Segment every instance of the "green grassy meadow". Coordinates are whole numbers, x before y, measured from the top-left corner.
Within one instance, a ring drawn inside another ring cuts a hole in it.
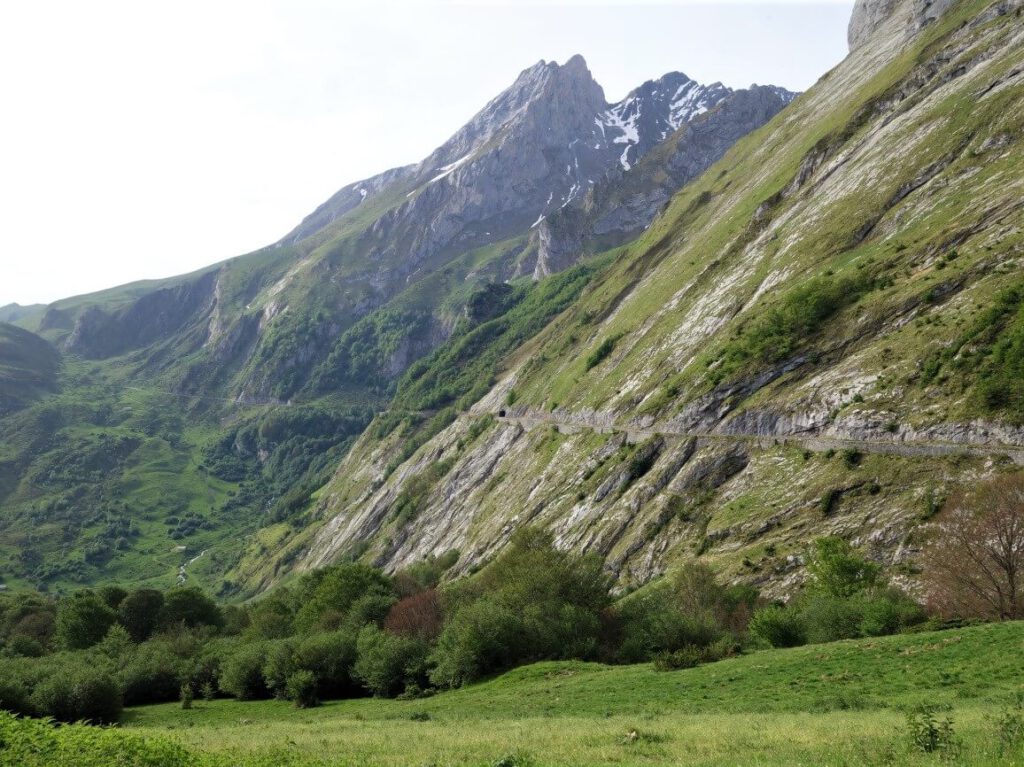
[[[124,730],[169,739],[213,763],[324,765],[604,765],[669,764],[703,765],[1024,764],[1020,742],[1007,746],[1000,737],[999,719],[1012,712],[1012,699],[1024,684],[1024,623],[1008,623],[758,652],[686,670],[658,673],[651,665],[615,666],[575,662],[546,662],[520,668],[488,681],[416,701],[365,699],[330,702],[316,709],[300,710],[285,702],[197,701],[191,711],[172,703],[127,710]],[[928,754],[913,747],[906,712],[923,703],[936,706],[938,719],[952,719],[954,749]]]

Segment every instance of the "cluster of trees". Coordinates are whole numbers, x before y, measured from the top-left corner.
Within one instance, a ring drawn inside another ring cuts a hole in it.
[[[807,564],[809,580],[802,593],[785,605],[769,605],[755,613],[749,625],[750,635],[775,647],[789,647],[810,643],[819,643],[851,638],[889,635],[922,624],[927,617],[923,607],[902,591],[881,584],[880,567],[854,552],[848,543],[840,538],[829,537],[816,540]]]
[[[756,648],[781,647],[895,633],[927,625],[929,611],[940,617],[1014,619],[1024,616],[1024,602],[1017,586],[1024,561],[1024,479],[1005,476],[986,485],[944,514],[924,555],[927,608],[882,581],[880,568],[834,536],[815,541],[807,559],[808,582],[802,592],[786,603],[768,601],[749,585],[722,585],[709,568],[696,562],[619,599],[612,599],[610,577],[597,556],[558,551],[547,532],[522,529],[497,558],[473,575],[439,587],[442,576],[458,560],[457,552],[389,576],[365,564],[346,563],[309,573],[247,605],[219,605],[196,588],[84,590],[56,600],[39,594],[0,594],[0,709],[64,720],[116,721],[124,705],[230,695],[243,700],[277,697],[305,707],[324,699],[365,695],[417,697],[438,689],[456,687],[521,664],[548,659],[581,659],[617,663],[654,662],[657,669],[680,669]]]

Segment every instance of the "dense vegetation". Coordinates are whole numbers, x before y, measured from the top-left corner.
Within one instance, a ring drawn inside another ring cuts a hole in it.
[[[122,706],[181,700],[183,705],[228,694],[243,701],[276,697],[309,708],[323,700],[365,695],[412,698],[463,685],[519,665],[544,660],[597,660],[613,663],[653,661],[658,669],[684,668],[738,654],[747,649],[895,633],[924,622],[924,612],[906,596],[877,586],[878,569],[836,538],[819,540],[809,567],[814,577],[806,595],[789,606],[766,604],[750,586],[720,586],[709,569],[695,564],[616,602],[610,595],[611,582],[598,556],[560,553],[547,534],[528,528],[518,533],[502,554],[477,574],[439,589],[439,580],[458,555],[427,562],[389,577],[367,565],[348,563],[310,573],[246,606],[219,606],[198,588],[83,590],[57,600],[28,592],[0,596],[0,631],[4,655],[0,702],[6,710],[64,721],[117,722]]]

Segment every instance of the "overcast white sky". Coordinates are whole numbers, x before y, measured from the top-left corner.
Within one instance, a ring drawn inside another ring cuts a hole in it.
[[[732,87],[771,83],[802,91],[846,55],[846,28],[853,0],[822,2],[623,2],[505,3],[488,0],[354,3],[302,1],[51,2],[36,0],[0,5],[0,304],[46,302],[135,280],[182,273],[274,242],[339,187],[388,168],[421,160],[530,64],[582,54],[611,102],[645,80],[677,69],[702,82],[721,81]]]

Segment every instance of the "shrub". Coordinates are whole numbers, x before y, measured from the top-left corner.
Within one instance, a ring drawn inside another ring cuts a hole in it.
[[[102,729],[77,725],[54,727],[51,723],[29,719],[18,719],[11,715],[0,712],[0,741],[3,745],[0,760],[3,764],[21,767],[51,767],[55,765],[73,765],[77,767],[109,767],[113,765],[131,765],[141,767],[191,767],[197,763],[196,757],[177,744],[161,738],[141,738],[117,729]]]
[[[692,645],[688,645],[676,651],[657,653],[654,658],[654,668],[658,671],[668,671],[684,669],[695,667],[707,659],[705,649]]]
[[[585,363],[586,370],[588,371],[594,368],[609,356],[612,352],[618,340],[618,337],[609,337],[604,339],[598,347],[587,356]]]
[[[294,702],[298,708],[311,708],[319,705],[319,700],[317,694],[317,679],[311,671],[305,670],[299,670],[292,673],[286,683],[286,698]]]
[[[133,641],[140,643],[149,638],[157,626],[164,601],[163,593],[154,589],[137,589],[126,596],[117,607],[118,619],[121,625],[127,630]]]
[[[191,684],[185,682],[180,689],[180,698],[182,709],[187,710],[191,709],[193,705],[195,695]]]
[[[125,704],[130,706],[162,702],[170,702],[178,699],[180,688],[184,680],[184,662],[172,653],[161,647],[144,645],[139,647],[134,655],[123,667],[119,674],[124,693]]]
[[[247,635],[262,639],[275,639],[284,638],[291,635],[294,616],[292,607],[286,597],[279,594],[272,594],[260,600],[250,608]]]
[[[294,662],[296,669],[310,671],[315,675],[318,687],[318,693],[321,698],[339,697],[355,692],[357,687],[352,675],[353,666],[356,660],[356,638],[352,632],[332,632],[312,635],[301,639],[295,647],[294,654]]]
[[[755,612],[749,624],[749,630],[752,635],[766,642],[774,647],[792,647],[805,644],[807,640],[805,628],[800,617],[795,611],[779,606],[769,606]]]
[[[25,686],[20,680],[12,679],[2,679],[0,683],[0,710],[22,715],[29,715],[34,712],[30,703],[28,691]]]
[[[6,649],[12,656],[29,657],[40,657],[45,654],[46,650],[44,646],[37,640],[29,636],[18,634],[11,637],[6,644]]]
[[[294,661],[292,644],[286,640],[269,644],[265,652],[265,661],[262,668],[263,676],[268,691],[275,697],[281,699],[287,699],[286,687],[289,679],[296,669]]]
[[[810,598],[800,611],[800,621],[804,629],[806,641],[812,643],[822,643],[857,637],[860,633],[860,627],[862,619],[862,605],[859,601],[823,596]]]
[[[377,696],[392,697],[402,692],[407,685],[426,680],[428,646],[422,641],[385,632],[372,625],[367,625],[359,634],[357,642],[357,658],[354,668],[354,674],[370,692]]]
[[[265,646],[261,643],[241,646],[224,661],[220,683],[221,689],[241,700],[254,700],[270,697],[263,674]]]
[[[117,618],[114,611],[93,591],[80,591],[62,600],[58,605],[56,620],[56,635],[58,643],[65,648],[74,650],[88,648],[102,640]]]
[[[339,627],[356,601],[374,594],[387,596],[392,594],[392,586],[387,577],[378,570],[362,564],[346,563],[314,572],[303,577],[298,586],[298,600],[301,605],[295,618],[295,629],[302,633],[317,629],[334,629]],[[364,601],[363,606],[368,607],[370,603]]]
[[[489,598],[483,598],[459,610],[445,627],[439,639],[433,655],[435,667],[431,672],[431,680],[438,685],[456,687],[504,667],[525,654],[524,628],[520,616],[510,609]]]
[[[880,636],[898,633],[900,631],[923,622],[926,617],[923,608],[904,594],[895,592],[878,598],[865,600],[862,606],[862,619],[859,627],[861,636]]]
[[[615,658],[621,662],[644,662],[664,653],[669,653],[687,647],[707,647],[718,639],[722,633],[708,615],[697,617],[684,615],[668,589],[655,589],[639,598],[627,601],[617,610],[620,622],[621,638]]]
[[[429,641],[435,640],[441,633],[444,623],[444,615],[439,593],[433,588],[429,588],[404,598],[392,605],[384,622],[384,627],[390,632]]]
[[[224,621],[222,613],[216,603],[200,589],[195,587],[186,587],[169,590],[165,595],[164,602],[159,614],[159,625],[165,629],[172,629],[181,627],[194,628],[202,626],[221,627]]]
[[[92,670],[81,670],[70,674],[60,670],[37,684],[31,696],[32,705],[38,713],[62,722],[88,721],[99,724],[114,723],[119,719],[123,704],[120,686],[108,673]]]
[[[878,580],[880,567],[854,552],[847,541],[834,536],[816,539],[807,567],[811,590],[830,597],[845,598],[872,589]]]
[[[935,753],[939,752],[955,756],[959,749],[959,744],[955,736],[952,719],[948,717],[939,720],[936,706],[923,704],[918,706],[910,711],[907,716],[907,725],[912,746],[917,750],[924,753]]]

